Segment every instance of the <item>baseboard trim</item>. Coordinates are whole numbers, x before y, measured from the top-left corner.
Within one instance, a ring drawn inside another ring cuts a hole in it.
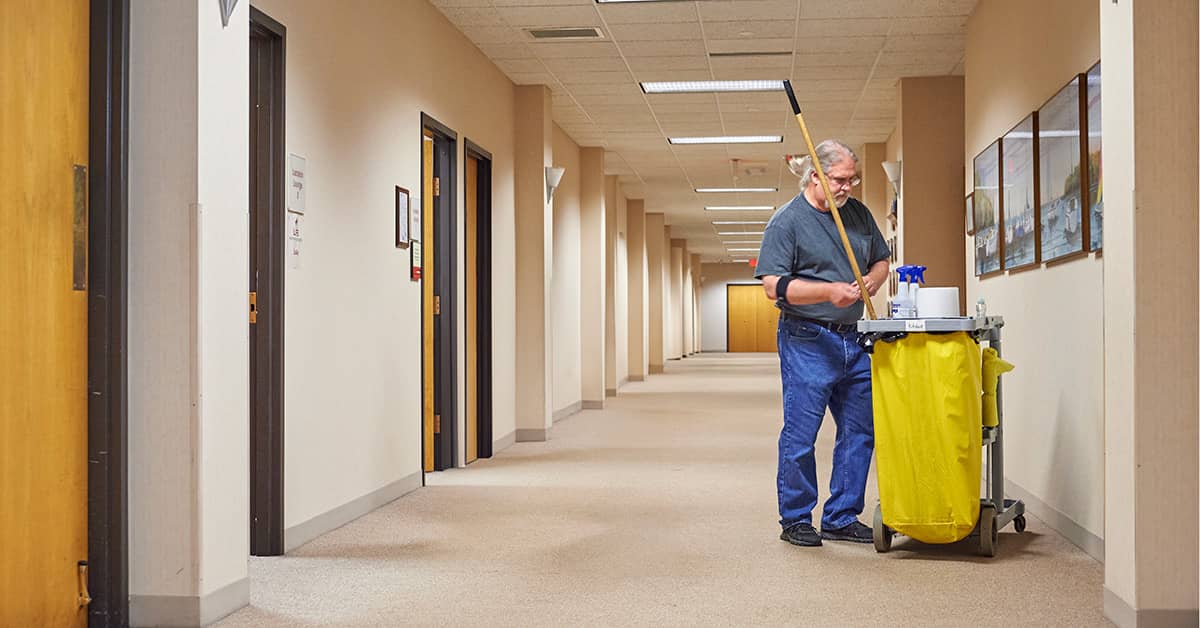
[[[1134,609],[1119,596],[1104,586],[1103,603],[1105,616],[1120,628],[1172,628],[1182,626],[1196,626],[1200,620],[1200,609]]]
[[[649,369],[649,374],[663,374],[665,369],[663,365],[650,364]]]
[[[1027,511],[1042,521],[1099,562],[1104,563],[1105,548],[1104,540],[1080,525],[1063,513],[1046,504],[1029,491],[1009,480],[1005,480],[1005,490],[1008,497],[1019,499],[1025,503]]]
[[[552,421],[556,422],[569,417],[581,411],[583,407],[583,401],[578,401],[553,413]]]
[[[516,442],[544,442],[550,440],[550,428],[518,428],[515,432],[515,438]]]
[[[645,375],[630,375],[629,381],[634,382],[640,382],[645,381]]]
[[[250,604],[250,582],[248,577],[231,583],[204,596],[179,596],[129,595],[129,625],[133,627],[184,627],[207,626]]]
[[[606,398],[616,397],[617,395],[617,389],[606,389]]]
[[[336,529],[420,487],[422,483],[422,472],[417,472],[294,526],[285,529],[284,534],[285,553],[293,550],[328,532]]]
[[[493,441],[493,455],[515,444],[516,440],[516,432],[515,430],[498,439]]]
[[[582,410],[603,410],[605,407],[605,400],[602,399],[597,401],[593,400],[584,400],[582,403]]]

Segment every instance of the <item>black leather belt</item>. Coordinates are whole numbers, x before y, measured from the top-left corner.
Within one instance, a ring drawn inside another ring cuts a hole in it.
[[[781,316],[787,319],[817,325],[838,333],[845,333],[857,330],[857,323],[838,323],[822,321],[799,316],[785,312],[781,312]]]

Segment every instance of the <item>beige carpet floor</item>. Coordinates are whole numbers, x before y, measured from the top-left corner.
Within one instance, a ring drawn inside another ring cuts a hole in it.
[[[890,554],[877,554],[871,545],[826,542],[822,548],[797,548],[778,540],[775,486],[776,439],[781,422],[778,363],[774,357],[710,355],[670,363],[667,373],[624,387],[603,411],[585,411],[556,424],[549,443],[521,443],[466,468],[428,475],[428,485],[283,557],[251,559],[251,605],[227,618],[219,626],[715,626],[1102,626],[1102,566],[1032,516],[1025,534],[1002,530],[998,555],[990,560],[973,554],[974,543],[932,547],[899,538]],[[834,426],[828,418],[818,445],[819,475],[826,486]],[[876,501],[873,477],[868,492],[869,509]]]

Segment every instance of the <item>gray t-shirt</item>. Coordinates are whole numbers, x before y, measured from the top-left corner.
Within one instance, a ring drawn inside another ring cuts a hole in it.
[[[805,280],[854,283],[855,279],[832,214],[815,209],[801,193],[789,203],[776,211],[765,229],[756,268],[756,277],[794,275]],[[865,275],[873,264],[890,257],[890,250],[867,207],[856,199],[850,198],[839,212],[861,272]],[[846,308],[839,308],[828,302],[806,305],[787,304],[781,301],[777,305],[786,312],[798,316],[833,323],[853,323],[862,317],[864,305],[861,300]]]

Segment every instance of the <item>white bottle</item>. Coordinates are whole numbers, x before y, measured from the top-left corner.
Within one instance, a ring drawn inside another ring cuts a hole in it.
[[[893,314],[893,318],[903,319],[913,317],[911,312],[915,304],[910,300],[909,273],[909,266],[902,266],[896,269],[901,282],[899,285],[892,306]]]

